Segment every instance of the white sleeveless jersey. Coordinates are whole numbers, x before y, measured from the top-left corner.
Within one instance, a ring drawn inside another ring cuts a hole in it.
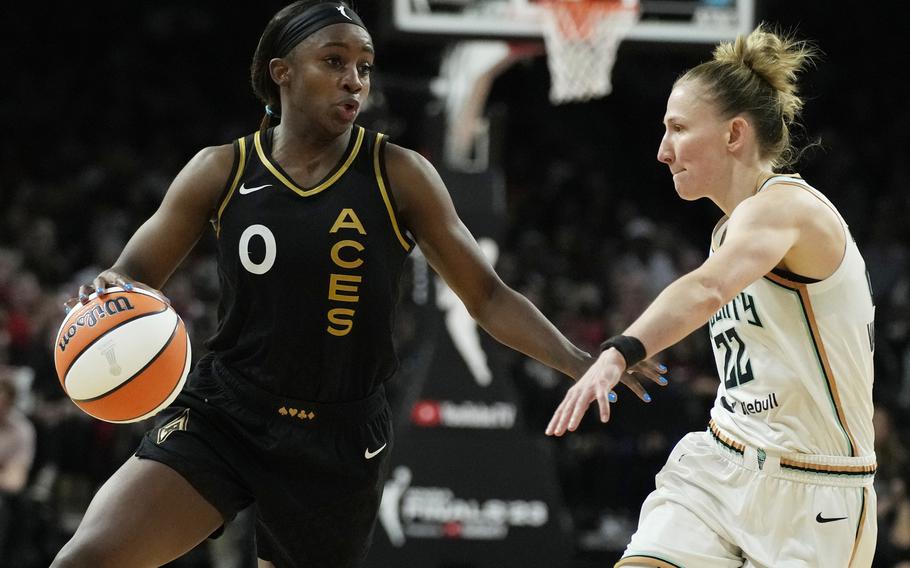
[[[873,456],[872,396],[874,335],[873,331],[874,307],[865,264],[844,220],[828,200],[798,176],[775,176],[764,182],[759,191],[775,184],[790,185],[794,191],[809,191],[839,215],[847,240],[845,256],[836,271],[823,281],[812,281],[776,270],[754,282],[710,319],[708,327],[721,382],[711,416],[719,431],[750,445],[778,454],[795,453],[850,457]],[[726,217],[719,222],[712,236],[712,253],[724,241]]]

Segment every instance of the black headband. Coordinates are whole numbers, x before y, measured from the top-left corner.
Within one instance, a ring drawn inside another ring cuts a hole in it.
[[[276,56],[285,57],[293,48],[307,37],[327,26],[342,23],[346,23],[356,25],[366,30],[366,26],[355,12],[343,4],[332,2],[318,4],[307,9],[292,18],[285,26],[276,41]]]

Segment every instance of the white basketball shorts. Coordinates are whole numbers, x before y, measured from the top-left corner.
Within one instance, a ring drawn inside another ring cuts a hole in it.
[[[727,437],[713,425],[708,431],[687,434],[677,445],[656,479],[656,488],[643,503],[638,528],[617,567],[637,566],[703,568],[765,567],[770,568],[869,568],[872,564],[877,532],[876,515],[876,498],[872,485],[875,467],[875,457],[849,458],[792,454],[772,456]]]

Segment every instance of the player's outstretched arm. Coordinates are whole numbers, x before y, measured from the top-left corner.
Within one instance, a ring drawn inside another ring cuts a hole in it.
[[[623,334],[636,338],[644,344],[646,356],[652,356],[673,345],[707,322],[709,318],[749,284],[768,273],[780,263],[799,240],[801,221],[810,212],[795,205],[783,195],[771,192],[751,199],[739,206],[729,220],[723,245],[698,268],[671,283]],[[622,379],[626,371],[626,361],[620,353],[611,348],[603,352],[581,379],[570,389],[556,410],[546,430],[546,434],[559,436],[576,429],[591,403],[598,400]],[[610,415],[604,415],[601,404],[601,419],[605,421]]]
[[[473,318],[498,341],[574,378],[580,377],[593,360],[589,354],[577,348],[552,325],[530,301],[504,284],[487,260],[474,238],[458,216],[444,183],[435,168],[418,153],[389,143],[386,154],[386,164],[391,186],[400,210],[400,217],[413,235],[429,263],[463,302]]]
[[[425,159],[415,152],[390,144],[387,153],[387,168],[402,220],[412,233],[428,261],[463,302],[474,319],[498,341],[576,379],[581,376],[594,360],[589,354],[577,348],[526,298],[503,283],[483,254],[474,238],[458,216],[447,190],[436,169]],[[652,379],[657,381],[657,373],[649,370]]]

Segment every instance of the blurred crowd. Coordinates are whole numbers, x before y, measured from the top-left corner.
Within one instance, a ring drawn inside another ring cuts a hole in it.
[[[168,2],[132,8],[128,20],[114,9],[103,16],[73,14],[66,32],[40,40],[56,62],[39,73],[21,72],[0,101],[0,122],[9,129],[8,143],[0,145],[0,566],[44,567],[76,527],[94,491],[132,451],[148,423],[115,426],[88,418],[65,397],[54,370],[52,345],[67,299],[113,261],[133,231],[153,212],[173,176],[197,149],[245,134],[258,124],[259,108],[246,87],[246,65],[266,17],[280,4],[258,8],[253,30],[241,11],[219,20],[203,10]],[[630,323],[665,285],[704,260],[710,229],[720,213],[702,204],[682,204],[674,194],[669,178],[654,158],[661,133],[660,118],[673,76],[708,54],[679,51],[655,66],[647,50],[630,50],[614,69],[615,94],[599,102],[553,109],[546,102],[546,72],[542,62],[507,73],[491,92],[490,109],[504,109],[501,162],[507,185],[507,228],[497,269],[509,284],[527,296],[577,344],[589,350]],[[910,179],[902,159],[910,140],[910,113],[899,90],[891,91],[880,82],[850,80],[863,61],[825,45],[834,64],[820,66],[807,87],[806,131],[823,145],[803,158],[799,171],[842,209],[867,262],[876,300],[876,434],[879,537],[876,567],[910,566],[910,226]],[[608,428],[587,421],[578,433],[554,444],[564,498],[574,521],[577,568],[602,564],[624,546],[636,524],[638,509],[673,444],[687,431],[704,429],[718,383],[707,335],[701,331],[659,356],[670,369],[671,385],[658,391],[647,409],[624,390]],[[381,47],[374,108],[363,118],[409,147],[421,147],[422,104],[432,100],[415,79],[436,72],[430,52],[383,62]],[[188,325],[197,356],[216,326],[214,305],[218,297],[212,237],[207,235],[164,289]],[[563,377],[526,358],[509,355],[528,428],[540,433],[567,386]],[[194,552],[173,566],[232,568],[250,560],[237,552],[250,536],[243,529]],[[5,39],[13,49],[38,50],[25,24]],[[398,340],[406,369],[413,328],[404,325]],[[48,8],[36,8],[24,24],[41,22]],[[387,49],[397,57],[407,49],[388,40]],[[411,307],[404,295],[404,322]],[[640,65],[653,67],[643,78]]]

